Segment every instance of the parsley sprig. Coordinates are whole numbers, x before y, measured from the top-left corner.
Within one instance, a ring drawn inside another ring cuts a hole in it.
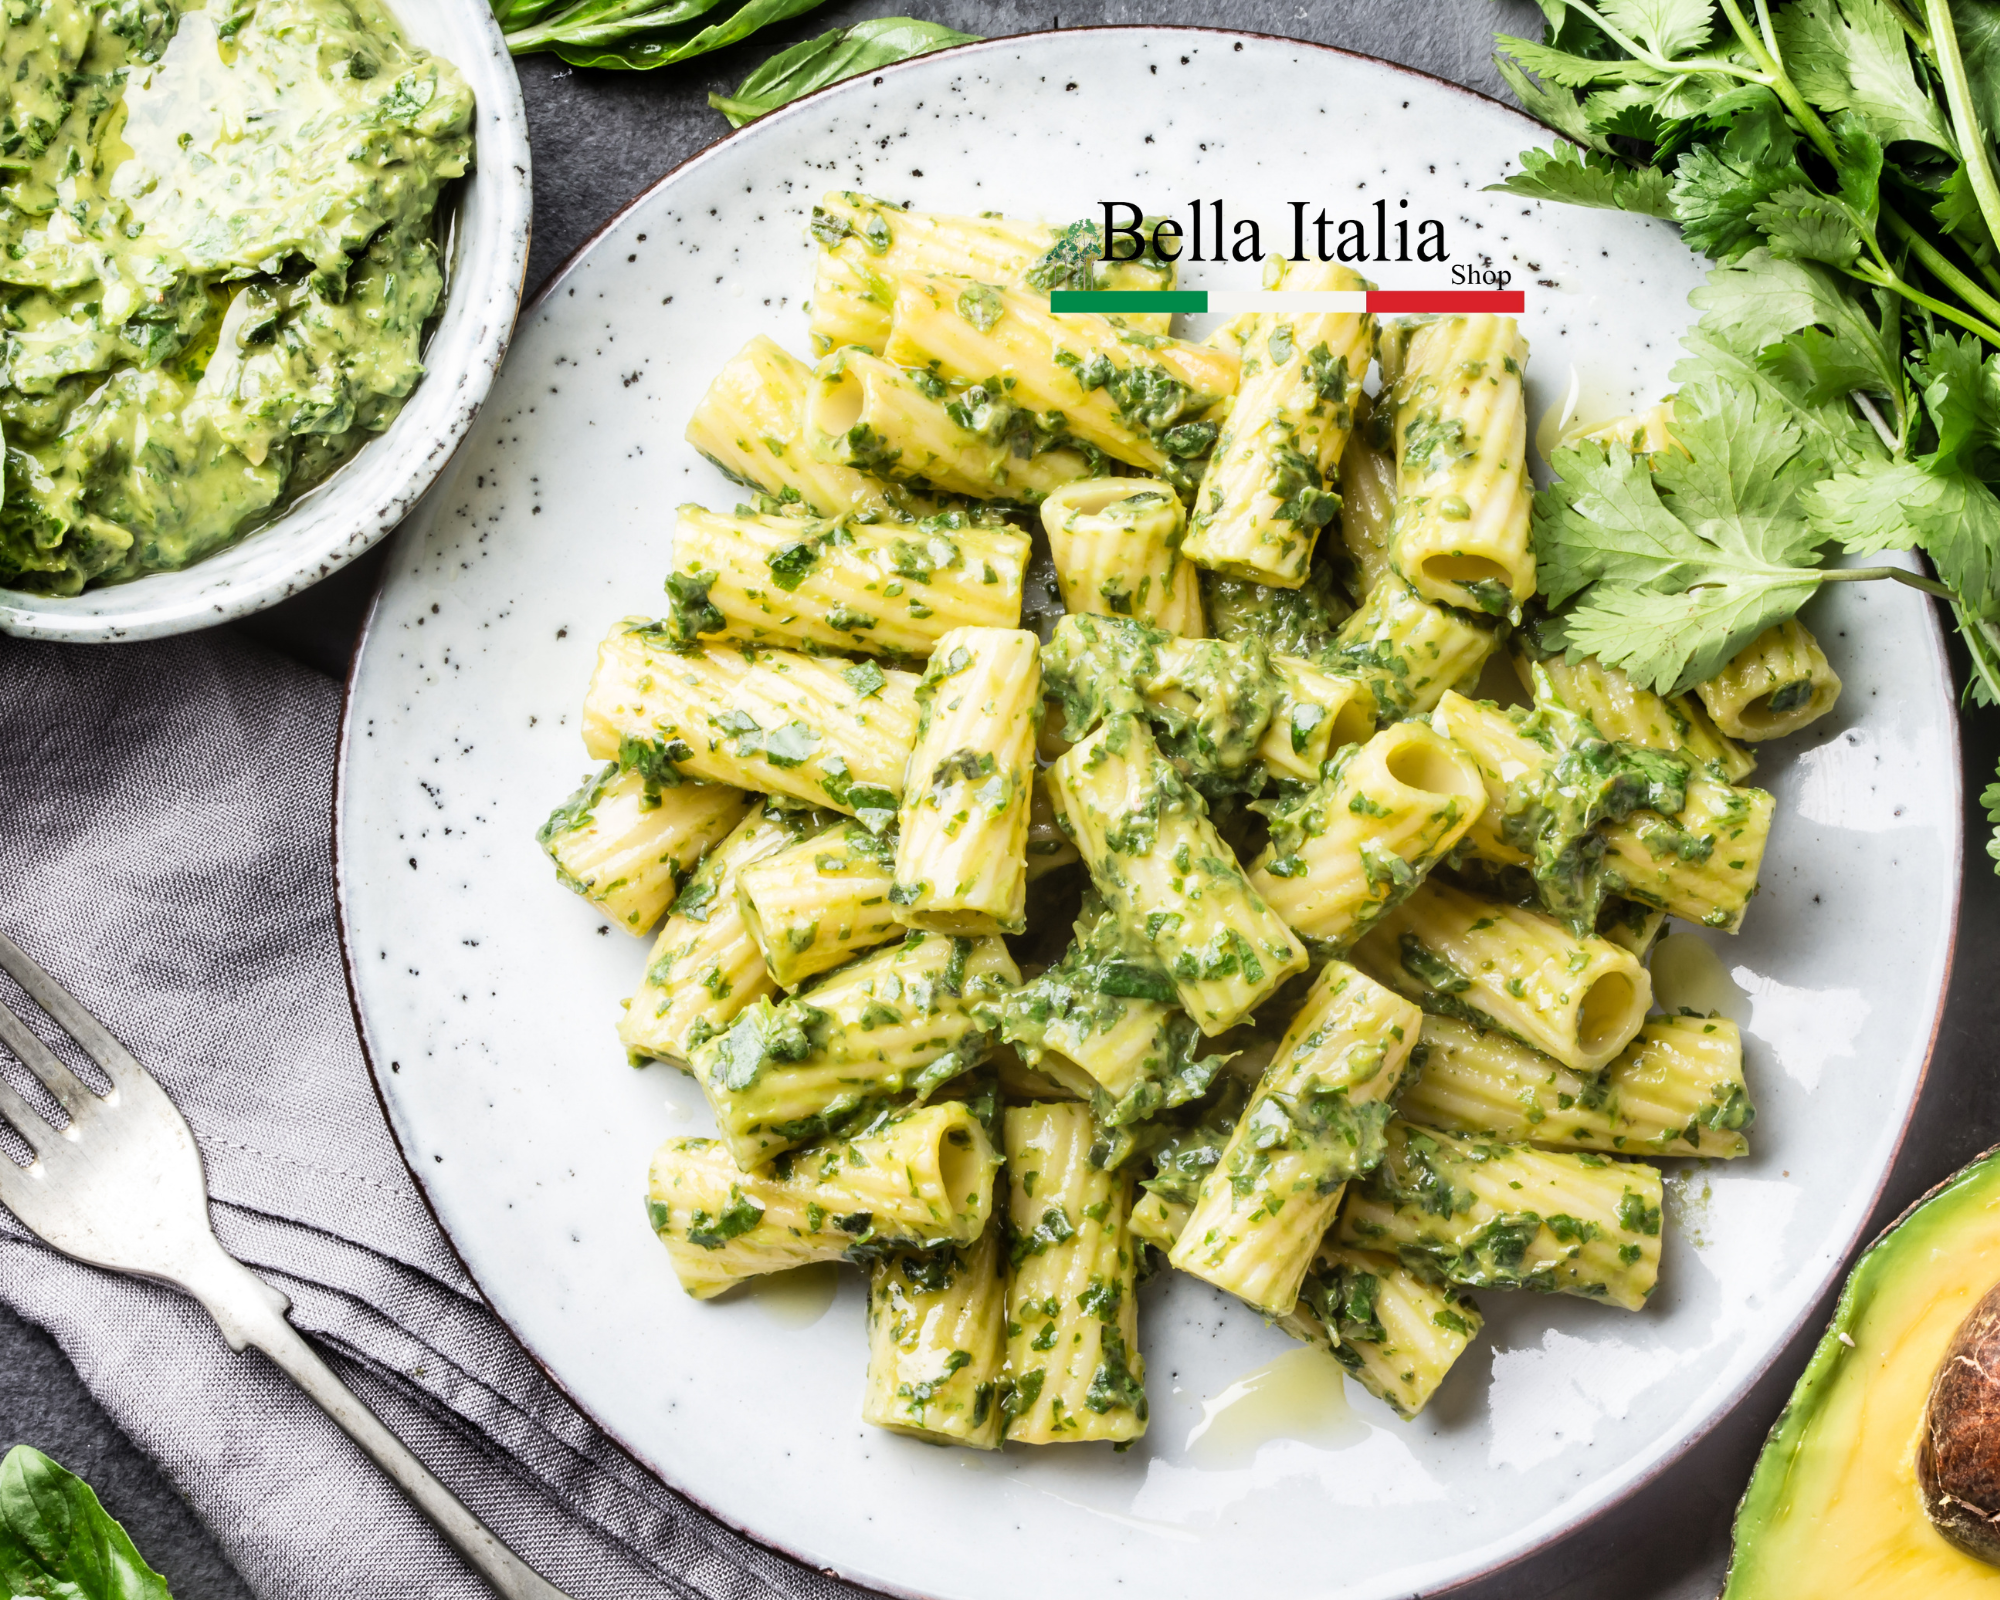
[[[1648,456],[1586,440],[1553,453],[1560,481],[1537,497],[1535,529],[1552,642],[1592,652],[1660,691],[1681,690],[1711,674],[1765,628],[1790,616],[1824,583],[1887,577],[1947,599],[1973,660],[1972,699],[2000,704],[2000,192],[1990,131],[2000,126],[2000,8],[1973,0],[1539,0],[1547,25],[1540,41],[1499,35],[1497,66],[1530,112],[1575,143],[1526,153],[1502,189],[1540,199],[1639,212],[1676,221],[1689,245],[1714,261],[1675,379],[1670,448]],[[1827,558],[1911,550],[1927,555],[1938,582],[1893,566],[1827,566]],[[2000,783],[1988,799],[2000,824]]]

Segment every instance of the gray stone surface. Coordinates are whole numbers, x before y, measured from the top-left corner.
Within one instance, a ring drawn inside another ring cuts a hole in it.
[[[1529,33],[1537,20],[1530,0],[1210,0],[1210,4],[1000,0],[905,0],[900,4],[850,2],[827,6],[778,32],[682,68],[647,74],[578,73],[544,57],[519,64],[533,129],[536,170],[535,240],[529,282],[538,284],[629,198],[727,131],[704,100],[709,90],[731,88],[779,45],[868,15],[912,13],[988,36],[1056,25],[1164,23],[1234,27],[1306,38],[1378,55],[1497,94],[1486,51],[1494,28]],[[1758,1444],[1808,1353],[1822,1314],[1728,1422],[1627,1505],[1524,1565],[1473,1587],[1477,1600],[1700,1600],[1717,1592],[1727,1549],[1728,1519]],[[230,1600],[247,1592],[158,1473],[99,1412],[49,1341],[0,1308],[0,1444],[33,1441],[91,1478],[183,1600]],[[2000,1029],[2000,995],[1986,977],[1984,955],[2000,946],[2000,898],[1980,844],[1984,821],[1969,803],[1962,952],[1924,1099],[1877,1220],[1884,1221],[1957,1165],[2000,1138],[2000,1085],[1988,1068],[1990,1041]],[[377,565],[367,560],[318,588],[241,626],[249,633],[328,672],[343,673]],[[1974,795],[2000,755],[2000,719],[1987,715],[1968,723],[1965,752]]]

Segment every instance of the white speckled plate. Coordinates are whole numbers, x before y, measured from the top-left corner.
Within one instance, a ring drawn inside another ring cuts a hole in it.
[[[340,884],[356,1003],[396,1133],[458,1248],[499,1312],[583,1406],[668,1479],[735,1525],[819,1565],[903,1593],[1014,1600],[1030,1548],[1037,1593],[1400,1595],[1436,1589],[1519,1556],[1636,1487],[1729,1409],[1814,1304],[1866,1220],[1920,1086],[1950,958],[1960,846],[1955,726],[1939,637],[1925,602],[1898,586],[1844,586],[1811,617],[1848,688],[1836,715],[1765,759],[1781,815],[1748,933],[1721,941],[1758,1107],[1754,1159],[1674,1174],[1662,1288],[1643,1315],[1550,1297],[1484,1295],[1487,1329],[1423,1419],[1404,1425],[1364,1394],[1267,1393],[1195,1438],[1208,1402],[1291,1345],[1242,1307],[1181,1276],[1147,1289],[1141,1318],[1154,1417],[1141,1447],[943,1452],[862,1426],[863,1292],[851,1273],[828,1302],[798,1287],[700,1306],[679,1292],[640,1205],[646,1163],[660,1139],[709,1125],[694,1085],[665,1067],[630,1071],[612,1029],[645,952],[558,885],[530,835],[582,770],[577,712],[599,637],[619,615],[658,607],[675,503],[738,497],[680,438],[689,410],[720,363],[758,330],[804,352],[808,206],[824,188],[849,185],[928,207],[1074,217],[1115,196],[1162,210],[1222,194],[1231,214],[1281,221],[1292,198],[1345,215],[1385,197],[1447,219],[1455,261],[1491,261],[1526,281],[1536,414],[1579,372],[1586,412],[1604,415],[1662,392],[1697,267],[1668,227],[1634,217],[1542,208],[1481,191],[1538,132],[1514,112],[1418,75],[1315,47],[1215,32],[1134,28],[1033,36],[960,49],[836,88],[736,135],[683,167],[623,214],[536,305],[452,475],[401,533],[353,680],[339,785]],[[1436,285],[1438,269],[1388,266],[1376,273],[1391,288]],[[1191,285],[1250,286],[1254,268],[1191,269]]]
[[[506,351],[523,290],[532,208],[526,118],[516,71],[486,0],[390,0],[391,9],[411,40],[455,64],[475,94],[476,168],[456,186],[447,298],[423,352],[427,374],[385,433],[274,521],[191,567],[57,598],[0,587],[0,632],[70,642],[113,642],[153,638],[207,627],[261,610],[318,582],[377,543],[411,511],[463,442]]]

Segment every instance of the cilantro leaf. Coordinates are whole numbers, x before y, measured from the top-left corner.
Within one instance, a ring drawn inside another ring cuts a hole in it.
[[[1743,349],[1698,327],[1682,338],[1687,355],[1672,369],[1672,376],[1682,389],[1703,393],[1718,388],[1757,393],[1775,405],[1786,407],[1816,457],[1834,465],[1847,465],[1880,456],[1882,448],[1876,436],[1856,412],[1843,391],[1836,395],[1810,395],[1796,384],[1799,376],[1790,361],[1761,362],[1757,348]]]
[[[1710,0],[1603,0],[1601,11],[1608,22],[1661,57],[1673,57],[1705,47],[1709,41],[1714,10]]]
[[[1773,20],[1786,70],[1802,93],[1823,112],[1850,111],[1866,119],[1886,142],[1899,139],[1921,141],[1954,156],[1957,150],[1937,101],[1918,83],[1903,30],[1882,0],[1797,0],[1777,12]]]
[[[1896,348],[1884,328],[1869,319],[1864,306],[1824,267],[1809,261],[1780,259],[1760,248],[1710,272],[1707,282],[1690,295],[1690,303],[1702,312],[1700,330],[1742,348],[1757,351],[1766,363],[1788,371],[1804,398],[1823,401],[1856,388],[1891,397],[1899,393]],[[1769,346],[1786,345],[1784,353],[1769,354]]]
[[[1667,219],[1673,218],[1666,175],[1654,167],[1630,168],[1607,155],[1565,144],[1553,150],[1529,149],[1520,153],[1521,170],[1488,188],[1539,200],[1556,201],[1596,208],[1625,210]]]
[[[1603,83],[1629,82],[1652,78],[1656,75],[1641,64],[1625,57],[1597,58],[1583,56],[1523,38],[1496,34],[1495,46],[1525,69],[1546,82],[1568,88],[1581,88]]]
[[[1551,606],[1582,595],[1552,620],[1549,642],[1593,654],[1661,693],[1677,693],[1711,675],[1763,629],[1794,614],[1821,582],[1813,561],[1821,537],[1805,516],[1800,499],[1825,469],[1786,401],[1764,389],[1710,385],[1684,387],[1675,398],[1672,432],[1686,452],[1667,452],[1650,465],[1619,446],[1586,441],[1556,454],[1551,464],[1560,480],[1536,498],[1533,532],[1543,590]]]
[[[1861,464],[1857,471],[1838,474],[1818,484],[1804,498],[1804,506],[1819,535],[1853,554],[1872,554],[1914,547],[1920,539],[1920,530],[1908,512],[1913,500],[1930,492],[1930,478],[1916,462],[1883,460]]]
[[[1667,695],[1682,693],[1714,675],[1759,634],[1794,614],[1819,586],[1816,572],[1796,570],[1753,574],[1671,595],[1612,584],[1595,585],[1586,599],[1547,628],[1549,643],[1593,656],[1624,671],[1637,682]]]
[[[1571,139],[1596,151],[1610,153],[1611,147],[1607,139],[1593,129],[1577,96],[1570,90],[1558,85],[1547,89],[1536,83],[1505,50],[1495,53],[1494,66],[1528,114]]]
[[[1765,233],[1771,255],[1781,259],[1821,262],[1843,269],[1853,264],[1862,253],[1864,236],[1869,230],[1845,203],[1800,186],[1780,190],[1773,198],[1752,208],[1751,219]]]
[[[1674,212],[1689,246],[1720,261],[1730,261],[1757,247],[1762,237],[1752,213],[1782,191],[1808,186],[1810,180],[1796,158],[1798,137],[1774,99],[1767,96],[1768,104],[1761,102],[1736,117],[1722,140],[1688,149],[1676,167],[1671,193]]]

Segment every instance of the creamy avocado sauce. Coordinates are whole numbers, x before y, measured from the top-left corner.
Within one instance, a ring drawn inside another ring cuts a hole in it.
[[[418,341],[444,287],[433,219],[442,187],[470,165],[472,96],[452,66],[411,45],[375,0],[0,0],[0,437],[0,584],[59,595],[197,561],[275,513],[388,426],[422,374]]]

